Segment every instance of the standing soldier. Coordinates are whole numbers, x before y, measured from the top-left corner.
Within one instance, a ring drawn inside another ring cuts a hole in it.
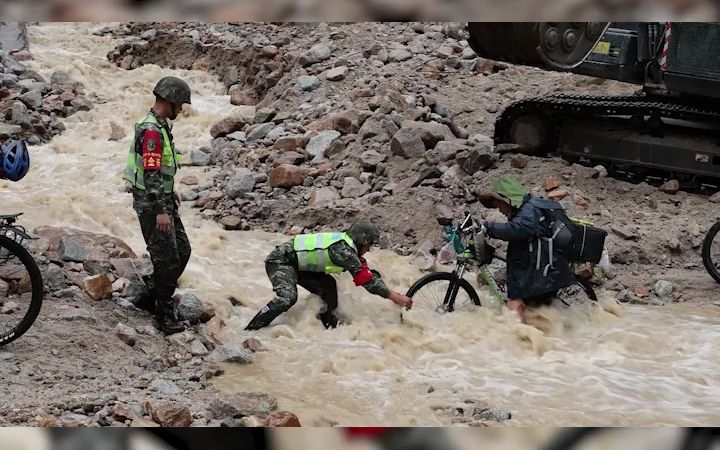
[[[155,104],[146,116],[136,124],[134,139],[130,150],[124,179],[132,185],[133,207],[138,215],[141,228],[154,268],[152,279],[149,284],[150,298],[154,297],[154,306],[148,297],[140,298],[137,305],[154,311],[159,322],[159,329],[167,335],[183,331],[185,327],[177,320],[172,297],[177,285],[177,281],[185,269],[191,253],[191,248],[178,212],[179,200],[174,191],[174,178],[180,163],[180,158],[175,149],[168,119],[174,120],[182,109],[183,104],[191,102],[191,90],[187,83],[175,77],[167,76],[158,81],[153,92],[156,98]],[[142,305],[149,300],[151,305]]]

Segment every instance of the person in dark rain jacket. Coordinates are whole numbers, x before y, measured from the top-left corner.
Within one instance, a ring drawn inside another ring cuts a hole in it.
[[[480,203],[489,208],[497,208],[510,219],[507,223],[488,222],[484,223],[489,237],[508,242],[507,259],[507,288],[508,298],[507,307],[518,315],[522,322],[526,323],[525,308],[551,304],[559,289],[571,286],[575,281],[568,261],[557,249],[553,249],[547,239],[550,235],[549,221],[545,211],[562,209],[557,202],[534,197],[527,193],[521,184],[510,176],[503,176],[496,181],[491,192],[480,194]]]

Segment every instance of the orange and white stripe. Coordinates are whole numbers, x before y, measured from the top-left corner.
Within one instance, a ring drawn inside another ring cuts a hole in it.
[[[666,69],[669,51],[669,44],[672,32],[672,23],[668,22],[665,26],[664,37],[664,41],[660,59],[660,70],[664,72]]]

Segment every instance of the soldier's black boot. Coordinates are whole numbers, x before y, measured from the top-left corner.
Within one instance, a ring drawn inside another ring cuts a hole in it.
[[[338,318],[333,311],[327,311],[317,314],[317,318],[322,322],[326,329],[333,329],[337,327],[339,322]]]
[[[285,310],[275,305],[271,302],[260,310],[260,311],[249,323],[244,330],[258,330],[265,327],[271,323],[274,319],[285,311]]]
[[[171,299],[169,302],[163,302],[157,301],[157,315],[156,315],[158,322],[159,328],[165,335],[169,335],[185,331],[185,326],[176,317],[172,301]]]
[[[135,307],[148,312],[154,314],[156,310],[155,299],[155,294],[152,292],[146,291],[137,295],[132,301]]]

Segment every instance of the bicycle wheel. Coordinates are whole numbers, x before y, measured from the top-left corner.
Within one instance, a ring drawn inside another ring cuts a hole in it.
[[[437,312],[468,311],[482,305],[475,290],[467,280],[458,278],[454,273],[438,272],[425,275],[413,284],[408,291],[406,296],[413,298],[413,308],[418,307],[433,310]],[[456,295],[452,298],[453,289]]]
[[[702,256],[704,265],[709,274],[720,284],[720,238],[716,238],[720,230],[720,222],[717,222],[708,232],[704,240],[702,250]]]
[[[29,329],[38,316],[42,305],[44,290],[42,276],[36,262],[28,251],[20,244],[4,236],[0,236],[0,346],[6,345],[20,337]]]
[[[567,305],[582,303],[586,303],[588,299],[592,301],[597,301],[597,296],[592,287],[588,281],[576,275],[575,278],[575,283],[558,291],[557,297]]]

